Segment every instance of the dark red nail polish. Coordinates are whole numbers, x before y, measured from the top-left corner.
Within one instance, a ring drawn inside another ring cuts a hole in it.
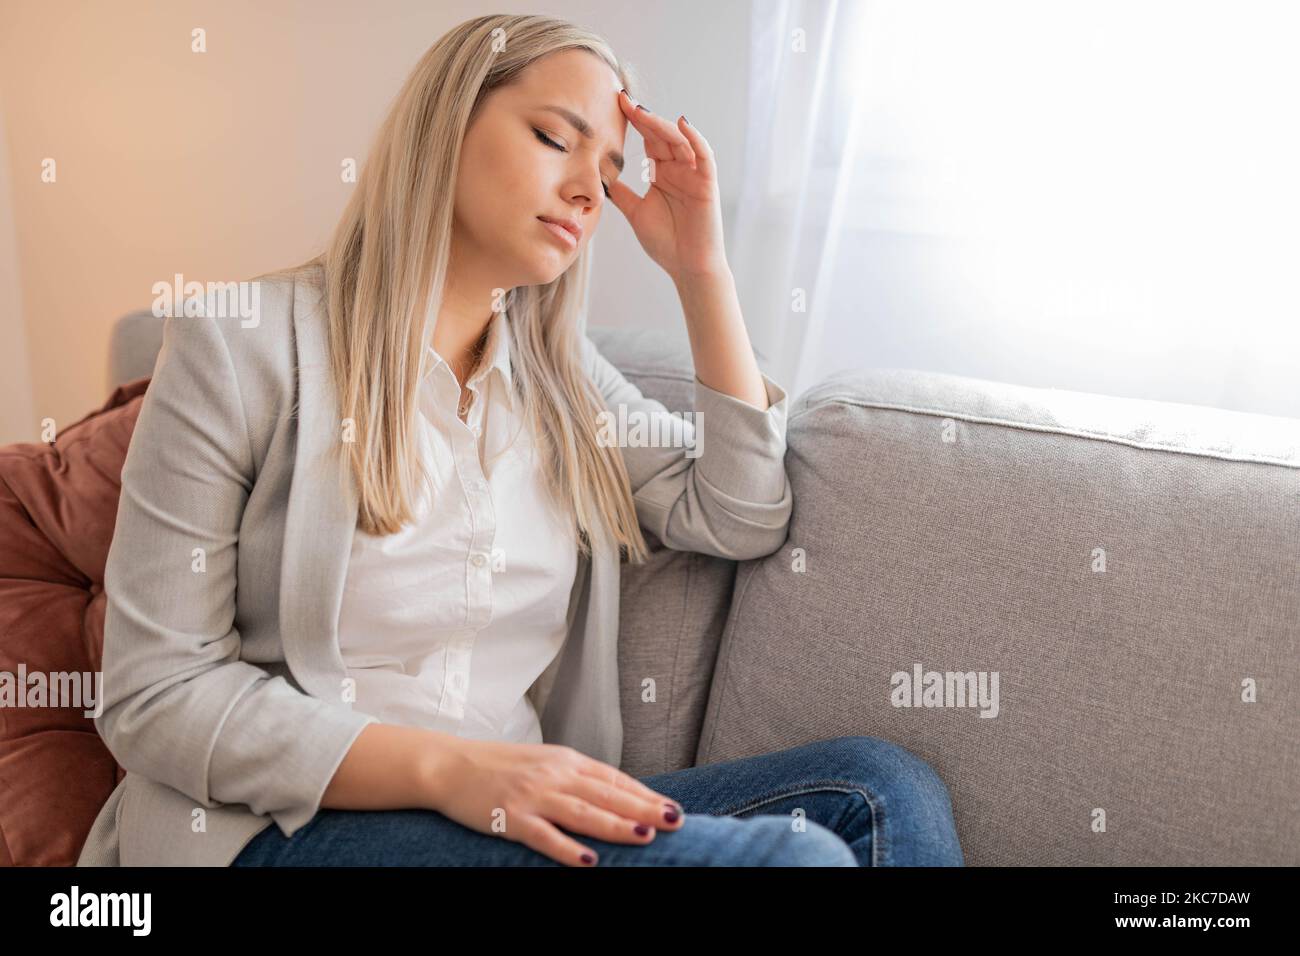
[[[678,811],[672,807],[668,807],[664,812],[664,817],[666,821],[670,823],[675,822],[679,819],[680,815]]]
[[[691,125],[683,113],[682,119],[687,125]]]
[[[588,853],[584,853],[581,855],[581,859],[584,863],[591,864],[594,862],[595,858],[592,854]]]
[[[649,827],[643,824],[637,824],[634,828],[634,830],[638,835],[643,836],[647,835],[649,832]]]
[[[640,104],[637,104],[637,109],[639,109],[648,112],[647,108]]]

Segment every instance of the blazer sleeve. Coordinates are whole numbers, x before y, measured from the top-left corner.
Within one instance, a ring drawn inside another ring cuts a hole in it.
[[[236,369],[217,319],[167,318],[162,351],[139,413],[122,472],[120,505],[105,572],[106,608],[103,655],[103,708],[94,725],[121,766],[176,789],[206,808],[236,802],[273,819],[287,836],[312,818],[337,767],[364,726],[376,718],[316,699],[241,657],[241,639],[236,623],[236,581],[241,519],[255,479],[255,468]]]
[[[739,561],[771,554],[785,542],[794,499],[784,464],[788,402],[786,391],[761,372],[770,407],[764,410],[707,386],[696,377],[693,418],[669,412],[662,403],[644,396],[584,335],[588,368],[605,401],[610,428],[615,428],[621,416],[628,426],[621,445],[640,524],[672,549],[694,551]],[[645,426],[639,441],[632,426],[639,421]],[[653,437],[671,435],[673,440],[654,444]]]

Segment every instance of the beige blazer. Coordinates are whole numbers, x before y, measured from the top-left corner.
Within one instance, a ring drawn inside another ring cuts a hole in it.
[[[370,717],[347,704],[336,626],[357,512],[355,489],[324,463],[342,428],[328,368],[320,290],[311,281],[262,279],[260,321],[247,327],[239,318],[167,318],[163,345],[125,460],[115,532],[107,562],[102,711],[94,724],[126,774],[95,820],[77,865],[229,865],[253,836],[273,822],[289,837],[312,818],[339,763]],[[695,381],[697,421],[675,421],[680,433],[699,439],[699,456],[685,447],[623,446],[639,522],[670,548],[744,560],[772,553],[785,541],[793,500],[784,466],[787,395],[764,375],[770,406],[765,412]],[[539,711],[544,738],[618,766],[623,745],[617,667],[620,562],[617,548],[597,535],[591,559],[580,560],[570,600],[569,629],[561,653],[527,692]],[[611,411],[668,416],[663,404],[646,398],[582,336],[587,368]]]

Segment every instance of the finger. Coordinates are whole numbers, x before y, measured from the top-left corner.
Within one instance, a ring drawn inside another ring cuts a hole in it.
[[[619,101],[624,113],[634,127],[642,136],[645,155],[657,162],[665,162],[673,160],[675,156],[670,144],[664,140],[649,126],[646,119],[647,111],[629,98],[625,99],[621,96]]]
[[[624,822],[624,829],[634,834],[635,842],[647,842],[652,839],[656,828],[674,829],[663,816],[668,804],[657,797],[649,797],[620,788],[605,780],[578,773],[567,787],[569,793],[622,818]],[[650,832],[643,834],[635,833],[635,828],[638,824],[650,828]],[[680,825],[682,817],[679,815],[676,825]]]
[[[684,115],[678,119],[677,127],[692,144],[698,169],[710,177],[717,175],[714,153],[710,145],[698,129],[689,123]]]
[[[685,812],[679,803],[647,786],[637,779],[613,766],[591,758],[586,758],[579,766],[580,772],[615,789],[628,792],[645,800],[652,811],[651,819],[658,828],[677,828],[684,822]],[[669,804],[678,811],[678,818],[674,821],[668,821],[662,814]]]
[[[652,157],[658,159],[675,158],[693,166],[696,160],[694,149],[690,141],[676,125],[639,104],[634,104],[624,90],[620,91],[619,99],[629,120],[647,142],[648,151],[653,142],[668,148],[669,153]]]
[[[659,164],[655,167],[652,182],[661,187],[668,187],[681,193],[693,193],[698,191],[700,174],[696,167],[682,162],[668,161]]]
[[[645,844],[654,838],[654,831],[648,828],[645,835],[640,834],[634,829],[638,822],[615,813],[572,793],[559,790],[553,790],[540,794],[535,804],[537,814],[569,831],[609,842]]]
[[[543,855],[565,865],[584,867],[596,865],[599,859],[595,851],[564,833],[545,819],[534,815],[529,815],[520,823],[520,831],[516,836],[517,841]],[[584,854],[589,854],[591,862],[583,861]]]
[[[610,186],[610,200],[626,218],[632,219],[643,198],[619,179],[614,179]]]
[[[676,803],[670,799],[655,791],[636,778],[609,764],[579,753],[582,758],[577,766],[579,772],[623,790],[640,795],[655,802]]]

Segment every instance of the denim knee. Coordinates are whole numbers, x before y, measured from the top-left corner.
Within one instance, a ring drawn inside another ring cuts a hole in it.
[[[748,819],[744,823],[754,831],[757,857],[750,865],[769,866],[859,866],[857,859],[846,842],[828,827],[806,819],[799,828],[795,827],[790,818],[782,816],[763,816]]]
[[[929,763],[902,746],[883,739],[869,736],[849,735],[816,742],[823,774],[859,781],[881,798],[896,804],[919,802],[951,806],[950,794],[942,779]]]
[[[878,738],[866,736],[844,736],[820,742],[817,746],[820,772],[859,784],[879,822],[878,837],[885,845],[882,851],[887,858],[912,860],[915,865],[963,865],[964,860],[956,830],[950,793],[935,769],[926,761],[900,745]]]

